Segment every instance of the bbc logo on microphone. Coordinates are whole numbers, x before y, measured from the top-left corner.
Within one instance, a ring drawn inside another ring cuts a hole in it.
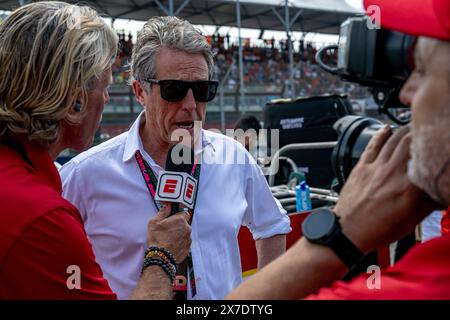
[[[155,200],[162,201],[172,202],[176,202],[182,204],[191,209],[193,208],[194,199],[197,186],[197,180],[189,174],[182,172],[163,172],[159,178],[156,193]]]

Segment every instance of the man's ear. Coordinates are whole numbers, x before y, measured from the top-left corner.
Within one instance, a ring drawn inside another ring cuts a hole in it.
[[[144,107],[145,107],[145,98],[144,96],[145,92],[143,87],[141,83],[137,80],[133,80],[132,83],[132,88],[135,95],[137,101]]]

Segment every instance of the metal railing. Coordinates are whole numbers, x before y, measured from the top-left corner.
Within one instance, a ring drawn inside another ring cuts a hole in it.
[[[286,145],[281,148],[272,156],[271,161],[269,167],[262,168],[264,175],[268,176],[268,180],[269,186],[273,186],[275,179],[275,174],[278,173],[280,156],[284,154],[289,151],[298,150],[328,149],[334,148],[337,143],[335,140],[330,142],[325,142],[303,143],[299,143]]]

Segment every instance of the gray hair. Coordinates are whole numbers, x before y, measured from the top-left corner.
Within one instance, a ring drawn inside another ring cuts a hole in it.
[[[141,82],[148,78],[153,78],[155,75],[155,57],[162,48],[178,50],[194,54],[201,53],[204,57],[207,63],[209,74],[209,79],[213,79],[214,69],[214,59],[211,47],[202,33],[187,21],[171,16],[162,16],[158,17],[153,17],[146,22],[142,29],[138,32],[136,45],[134,46],[131,63],[131,80],[137,80]],[[148,89],[148,86],[144,84],[144,88]]]

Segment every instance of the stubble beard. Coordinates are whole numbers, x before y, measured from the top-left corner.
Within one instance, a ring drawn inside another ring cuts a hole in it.
[[[411,158],[408,164],[408,176],[411,182],[425,192],[436,201],[443,205],[450,206],[450,113],[449,109],[445,114],[438,117],[435,115],[429,115],[437,118],[434,123],[425,125],[413,133],[413,137],[410,149],[411,151]]]

